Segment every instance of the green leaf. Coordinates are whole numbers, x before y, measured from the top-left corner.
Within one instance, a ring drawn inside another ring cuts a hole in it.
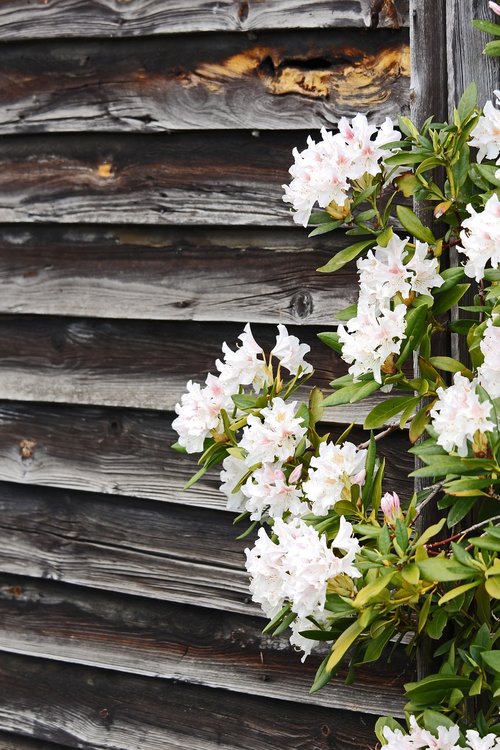
[[[406,325],[405,334],[406,340],[396,362],[397,366],[400,367],[408,357],[418,346],[427,328],[427,324],[428,308],[424,305],[410,308],[406,316]]]
[[[436,356],[429,359],[430,363],[436,368],[443,371],[455,373],[456,372],[461,372],[466,369],[467,369],[465,365],[453,358],[446,356]]]
[[[363,627],[357,619],[341,634],[335,643],[329,656],[326,665],[326,669],[329,673],[336,667],[352,645],[363,631]]]
[[[485,588],[490,597],[496,599],[500,599],[500,576],[493,576],[488,578],[485,584]]]
[[[357,303],[355,303],[335,313],[335,319],[342,321],[347,321],[356,315],[357,311]]]
[[[330,681],[331,675],[330,671],[326,669],[329,656],[328,654],[323,660],[318,668],[312,685],[309,692],[312,694],[320,690]]]
[[[417,682],[405,683],[406,696],[415,703],[427,705],[437,703],[446,698],[451,690],[458,689],[465,692],[472,685],[472,681],[468,678],[458,675],[431,675]]]
[[[382,746],[387,743],[386,742],[383,732],[383,728],[387,727],[394,731],[398,729],[404,734],[406,733],[404,729],[401,724],[391,717],[384,716],[378,719],[375,725],[375,733],[378,739]]]
[[[360,389],[365,384],[361,382],[355,383],[343,387],[326,397],[323,402],[323,407],[331,407],[348,403],[350,402],[352,397],[355,396]]]
[[[377,661],[380,657],[384,649],[387,645],[395,632],[395,626],[392,624],[386,626],[377,637],[370,640],[361,663],[367,663]]]
[[[462,124],[474,110],[477,104],[477,85],[473,82],[467,86],[457,106],[457,112]]]
[[[325,265],[318,268],[317,271],[323,273],[330,273],[338,270],[350,261],[357,257],[363,250],[374,245],[374,239],[369,239],[351,245],[339,252],[334,256]]]
[[[338,353],[341,353],[342,349],[342,345],[339,340],[339,334],[336,332],[322,332],[317,334],[318,338],[326,345],[331,348]]]
[[[442,557],[435,557],[422,560],[417,562],[421,575],[428,581],[435,581],[442,582],[460,580],[466,579],[475,576],[475,572],[469,568],[460,564],[455,560]]]
[[[491,34],[496,36],[500,36],[500,25],[496,25],[496,24],[489,21],[484,20],[480,19],[476,19],[472,21],[473,26],[477,28],[481,31],[485,33]]]
[[[177,441],[170,445],[173,450],[180,453],[187,454],[186,448],[183,446]]]
[[[369,413],[366,418],[364,424],[364,429],[372,429],[377,428],[386,424],[388,420],[411,405],[417,405],[420,399],[419,397],[398,396],[388,399],[381,403],[376,405]]]
[[[439,599],[438,604],[442,605],[453,599],[474,588],[480,585],[481,581],[473,581],[473,582],[462,585],[450,590]]]
[[[403,151],[393,155],[384,159],[384,163],[390,166],[401,166],[415,164],[421,162],[425,157],[425,152],[411,151]]]
[[[488,56],[500,56],[500,41],[490,41],[485,47],[483,52]]]
[[[409,438],[412,443],[415,443],[418,438],[422,435],[426,427],[430,420],[430,417],[428,413],[428,406],[426,405],[419,410],[411,421],[409,429]]]
[[[448,619],[447,613],[443,610],[437,610],[429,621],[426,628],[426,632],[429,637],[434,640],[438,640],[441,638]]]
[[[483,662],[497,673],[500,673],[500,650],[491,650],[489,651],[483,651],[481,655]]]
[[[437,292],[435,295],[435,303],[433,307],[433,313],[436,315],[442,314],[452,308],[464,295],[470,287],[470,284],[456,284],[454,287],[443,292]]]
[[[495,176],[497,171],[498,171],[498,167],[492,165],[482,164],[477,164],[477,170],[482,177],[489,183],[495,187],[500,187],[500,180]]]
[[[403,578],[406,582],[412,586],[417,586],[419,582],[420,578],[420,573],[418,567],[415,563],[413,563],[401,569],[401,574]]]
[[[433,245],[436,243],[436,239],[430,229],[424,226],[420,220],[411,209],[407,208],[406,206],[398,205],[396,208],[396,212],[399,220],[405,229],[415,238]]]
[[[256,396],[252,395],[240,394],[240,395],[236,394],[231,396],[234,403],[237,407],[243,410],[255,408],[257,399]]]
[[[464,518],[474,505],[476,501],[476,497],[461,497],[454,502],[447,516],[447,524],[450,529]]]
[[[425,709],[423,716],[423,721],[425,728],[435,734],[437,734],[438,727],[441,726],[448,728],[454,727],[454,722],[452,719],[437,711],[429,709]]]
[[[290,604],[286,604],[274,618],[266,625],[262,631],[263,634],[271,633],[282,620],[290,611]]]
[[[360,589],[357,594],[353,602],[353,606],[358,609],[364,607],[369,602],[380,594],[389,584],[394,576],[396,571],[393,570]]]
[[[339,221],[332,221],[318,225],[316,228],[309,233],[308,237],[312,237],[328,233],[340,227],[344,223],[342,219]]]
[[[182,490],[187,490],[193,486],[197,481],[202,478],[209,468],[205,465],[198,470],[188,481],[184,486]]]
[[[405,525],[401,520],[397,518],[395,528],[395,538],[401,549],[404,553],[406,551],[408,544],[408,533],[407,529]]]
[[[491,551],[500,552],[500,539],[485,534],[480,537],[473,537],[468,540],[475,546],[481,549],[486,549]]]

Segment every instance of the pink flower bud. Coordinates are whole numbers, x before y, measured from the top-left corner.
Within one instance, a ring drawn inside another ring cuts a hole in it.
[[[500,4],[490,1],[489,3],[489,7],[495,14],[500,15]]]
[[[400,498],[394,491],[393,493],[386,493],[381,499],[381,508],[383,512],[386,523],[390,525],[394,525],[397,518],[401,518]]]
[[[351,476],[351,480],[352,484],[356,484],[362,486],[364,485],[366,477],[366,471],[367,470],[363,469],[356,473],[355,475]]]
[[[299,464],[292,472],[289,477],[288,483],[293,484],[297,482],[301,476],[303,465]]]

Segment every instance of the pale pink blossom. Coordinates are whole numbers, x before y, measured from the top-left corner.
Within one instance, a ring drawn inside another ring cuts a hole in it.
[[[386,492],[381,499],[381,503],[380,506],[383,513],[385,522],[391,526],[395,526],[396,519],[402,518],[400,499],[396,492],[390,493]]]
[[[478,369],[478,378],[481,385],[486,391],[491,399],[495,399],[500,397],[500,327],[490,319],[486,327],[483,338],[480,344],[480,349],[485,359]]]
[[[457,246],[457,250],[463,252],[468,257],[464,268],[466,275],[479,281],[483,278],[486,265],[490,263],[492,268],[497,269],[500,263],[500,202],[497,195],[493,193],[486,203],[484,209],[477,213],[470,203],[467,207],[470,217],[462,222],[463,228],[459,235],[463,246]]]
[[[500,4],[497,3],[492,0],[490,0],[489,4],[488,2],[489,7],[495,14],[500,15]]]
[[[181,402],[176,404],[175,411],[178,416],[172,423],[172,427],[176,430],[179,436],[178,442],[189,453],[203,452],[204,441],[214,433],[223,432],[220,415],[221,409],[227,410],[232,408],[232,399],[219,379],[209,373],[206,380],[206,387],[202,388],[199,384],[190,380],[187,384],[187,393],[182,395]]]
[[[281,518],[286,512],[290,512],[293,516],[300,516],[308,512],[308,506],[304,501],[302,494],[296,483],[296,477],[291,477],[287,479],[280,462],[272,464],[265,464],[255,470],[242,487],[242,493],[245,498],[245,509],[251,513],[251,520],[260,520],[266,512],[273,518]]]
[[[445,389],[441,387],[436,390],[438,400],[430,412],[432,424],[438,435],[437,441],[448,453],[456,449],[459,456],[466,456],[468,452],[468,441],[472,441],[476,432],[483,433],[493,430],[495,426],[491,420],[492,404],[488,401],[481,402],[476,392],[477,380],[470,381],[459,373],[455,373],[453,385]]]
[[[311,505],[311,509],[314,514],[320,516],[326,515],[341,499],[350,500],[351,487],[361,479],[365,480],[363,472],[367,453],[365,449],[360,450],[352,443],[347,441],[340,445],[324,442],[320,443],[318,455],[311,458],[308,478],[303,484],[303,490]]]
[[[283,462],[294,455],[296,447],[307,431],[300,418],[296,417],[297,402],[285,403],[282,398],[277,397],[272,400],[272,405],[261,410],[262,419],[254,415],[248,417],[239,445],[246,452],[245,463],[249,466],[261,463],[273,463],[277,460]]]
[[[286,327],[282,324],[278,324],[278,332],[275,345],[270,354],[274,356],[280,361],[280,365],[289,371],[291,375],[296,375],[300,369],[302,374],[307,374],[312,372],[313,368],[309,363],[305,362],[304,357],[310,350],[310,346],[300,342],[297,337],[289,334]]]
[[[493,102],[489,99],[484,106],[482,114],[472,132],[469,144],[478,149],[477,157],[477,161],[481,163],[484,158],[491,160],[498,158],[500,151],[500,109],[494,106]],[[500,101],[500,89],[494,92],[497,102],[497,106]]]
[[[433,288],[439,288],[444,282],[444,280],[438,271],[439,265],[437,258],[427,258],[429,251],[429,247],[427,243],[416,240],[414,253],[410,261],[407,262],[406,268],[414,274],[410,277],[411,290],[417,294],[429,295]]]
[[[263,349],[258,345],[253,336],[250,325],[247,323],[242,334],[238,337],[242,344],[234,351],[224,342],[222,346],[224,361],[216,360],[216,366],[220,373],[220,380],[228,391],[234,394],[238,392],[240,386],[252,385],[256,393],[270,383],[270,377],[264,357]]]
[[[236,512],[241,512],[245,507],[245,496],[240,489],[235,489],[248,471],[248,467],[243,460],[232,455],[229,455],[224,458],[220,475],[221,484],[219,490],[227,497],[227,509]]]

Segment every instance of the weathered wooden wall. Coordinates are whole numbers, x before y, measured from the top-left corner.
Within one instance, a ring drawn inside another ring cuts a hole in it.
[[[343,371],[340,361],[315,340],[317,331],[332,326],[335,312],[355,299],[354,271],[350,267],[333,279],[314,272],[344,240],[341,235],[307,239],[304,229],[294,227],[281,195],[294,145],[304,144],[307,132],[362,110],[379,119],[409,110],[408,11],[404,0],[247,0],[42,0],[2,0],[0,15],[0,488],[0,748],[7,750],[108,749],[115,750],[294,750],[368,748],[376,715],[401,712],[402,662],[365,671],[355,687],[345,685],[341,676],[314,697],[307,692],[320,659],[310,656],[304,667],[284,639],[261,636],[263,621],[248,596],[242,551],[212,475],[185,494],[181,490],[195,463],[170,451],[172,410],[188,378],[202,379],[226,340],[232,343],[248,319],[262,343],[273,342],[276,322],[283,322],[312,346],[320,386]],[[391,478],[401,484],[410,466],[402,438],[394,434],[385,444]],[[335,433],[348,421],[361,421],[367,404],[326,414]]]

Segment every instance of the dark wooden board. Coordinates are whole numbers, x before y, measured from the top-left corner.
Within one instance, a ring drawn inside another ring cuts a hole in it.
[[[284,750],[364,750],[374,745],[373,725],[375,718],[359,713],[271,699],[157,679],[111,673],[107,671],[13,655],[3,654],[0,664],[0,691],[4,697],[0,704],[0,729],[87,750],[139,750],[176,750],[180,747],[193,750]]]
[[[293,147],[303,148],[307,133],[284,131],[266,132],[208,131],[157,135],[47,134],[43,136],[5,136],[0,143],[0,222],[114,223],[125,224],[209,225],[292,226],[291,212],[282,199],[282,184],[288,182]]]
[[[4,750],[68,750],[67,746],[58,745],[41,740],[21,736],[15,733],[9,733],[0,731],[0,747]]]
[[[216,5],[205,0],[140,0],[119,4],[106,0],[53,0],[49,3],[27,3],[23,0],[3,0],[0,10],[0,40],[16,40],[23,38],[48,38],[92,36],[142,36],[156,34],[203,31],[245,31],[277,28],[364,27],[374,26],[395,27],[408,22],[408,0],[398,0],[381,3],[381,12],[373,12],[373,3],[368,0],[275,0],[271,3],[263,3],[258,0],[219,0]]]
[[[352,31],[302,31],[261,34],[255,40],[240,34],[221,34],[144,38],[137,40],[64,41],[50,44],[50,48],[37,42],[7,45],[2,51],[2,65],[0,73],[0,134],[77,131],[152,132],[175,130],[239,129],[288,130],[334,126],[341,116],[352,116],[361,111],[380,121],[407,109],[409,101],[409,51],[407,31],[375,31],[370,34]]]
[[[0,312],[133,319],[228,321],[295,324],[332,325],[335,312],[356,301],[357,279],[353,263],[334,274],[322,274],[315,271],[350,241],[343,233],[336,232],[310,239],[302,227],[293,227],[290,219],[290,228],[263,229],[257,228],[232,229],[180,227],[117,227],[0,225]]]
[[[208,371],[217,374],[215,360],[222,356],[221,345],[225,341],[235,350],[243,324],[174,323],[133,321],[114,321],[34,316],[0,316],[0,399],[126,407],[172,411],[184,392],[188,379],[204,383]],[[314,364],[317,373],[297,393],[298,399],[307,400],[312,386],[317,385],[326,393],[332,391],[328,382],[346,372],[347,366],[333,351],[320,342],[316,335],[318,329],[289,327],[288,331],[312,347],[307,359]],[[381,398],[376,394],[365,401],[325,410],[325,421],[362,423],[367,413]],[[275,344],[276,326],[253,325],[252,330],[267,355]]]
[[[182,488],[197,468],[195,458],[175,453],[169,447],[176,437],[170,426],[171,415],[150,411],[128,410],[5,402],[0,407],[0,474],[5,481],[116,494],[212,508],[223,508],[225,503],[218,490],[218,475],[209,474],[187,492],[182,492]],[[386,490],[396,489],[402,495],[411,493],[412,481],[407,478],[412,469],[412,458],[407,452],[407,436],[398,432],[391,435],[380,444],[380,453],[387,457]],[[366,440],[366,432],[356,429],[351,434],[352,442]],[[344,428],[339,426],[332,434],[339,434]]]
[[[358,670],[354,685],[345,685],[345,669],[326,687],[311,696],[309,690],[323,654],[311,654],[303,664],[285,636],[271,637],[262,635],[262,619],[140,598],[93,591],[64,584],[0,575],[0,641],[2,650],[22,654],[164,678],[273,698],[355,711],[362,705],[365,713],[402,715],[403,681],[412,677],[405,673],[405,657],[402,651],[394,654],[390,664],[382,663],[370,669]]]

